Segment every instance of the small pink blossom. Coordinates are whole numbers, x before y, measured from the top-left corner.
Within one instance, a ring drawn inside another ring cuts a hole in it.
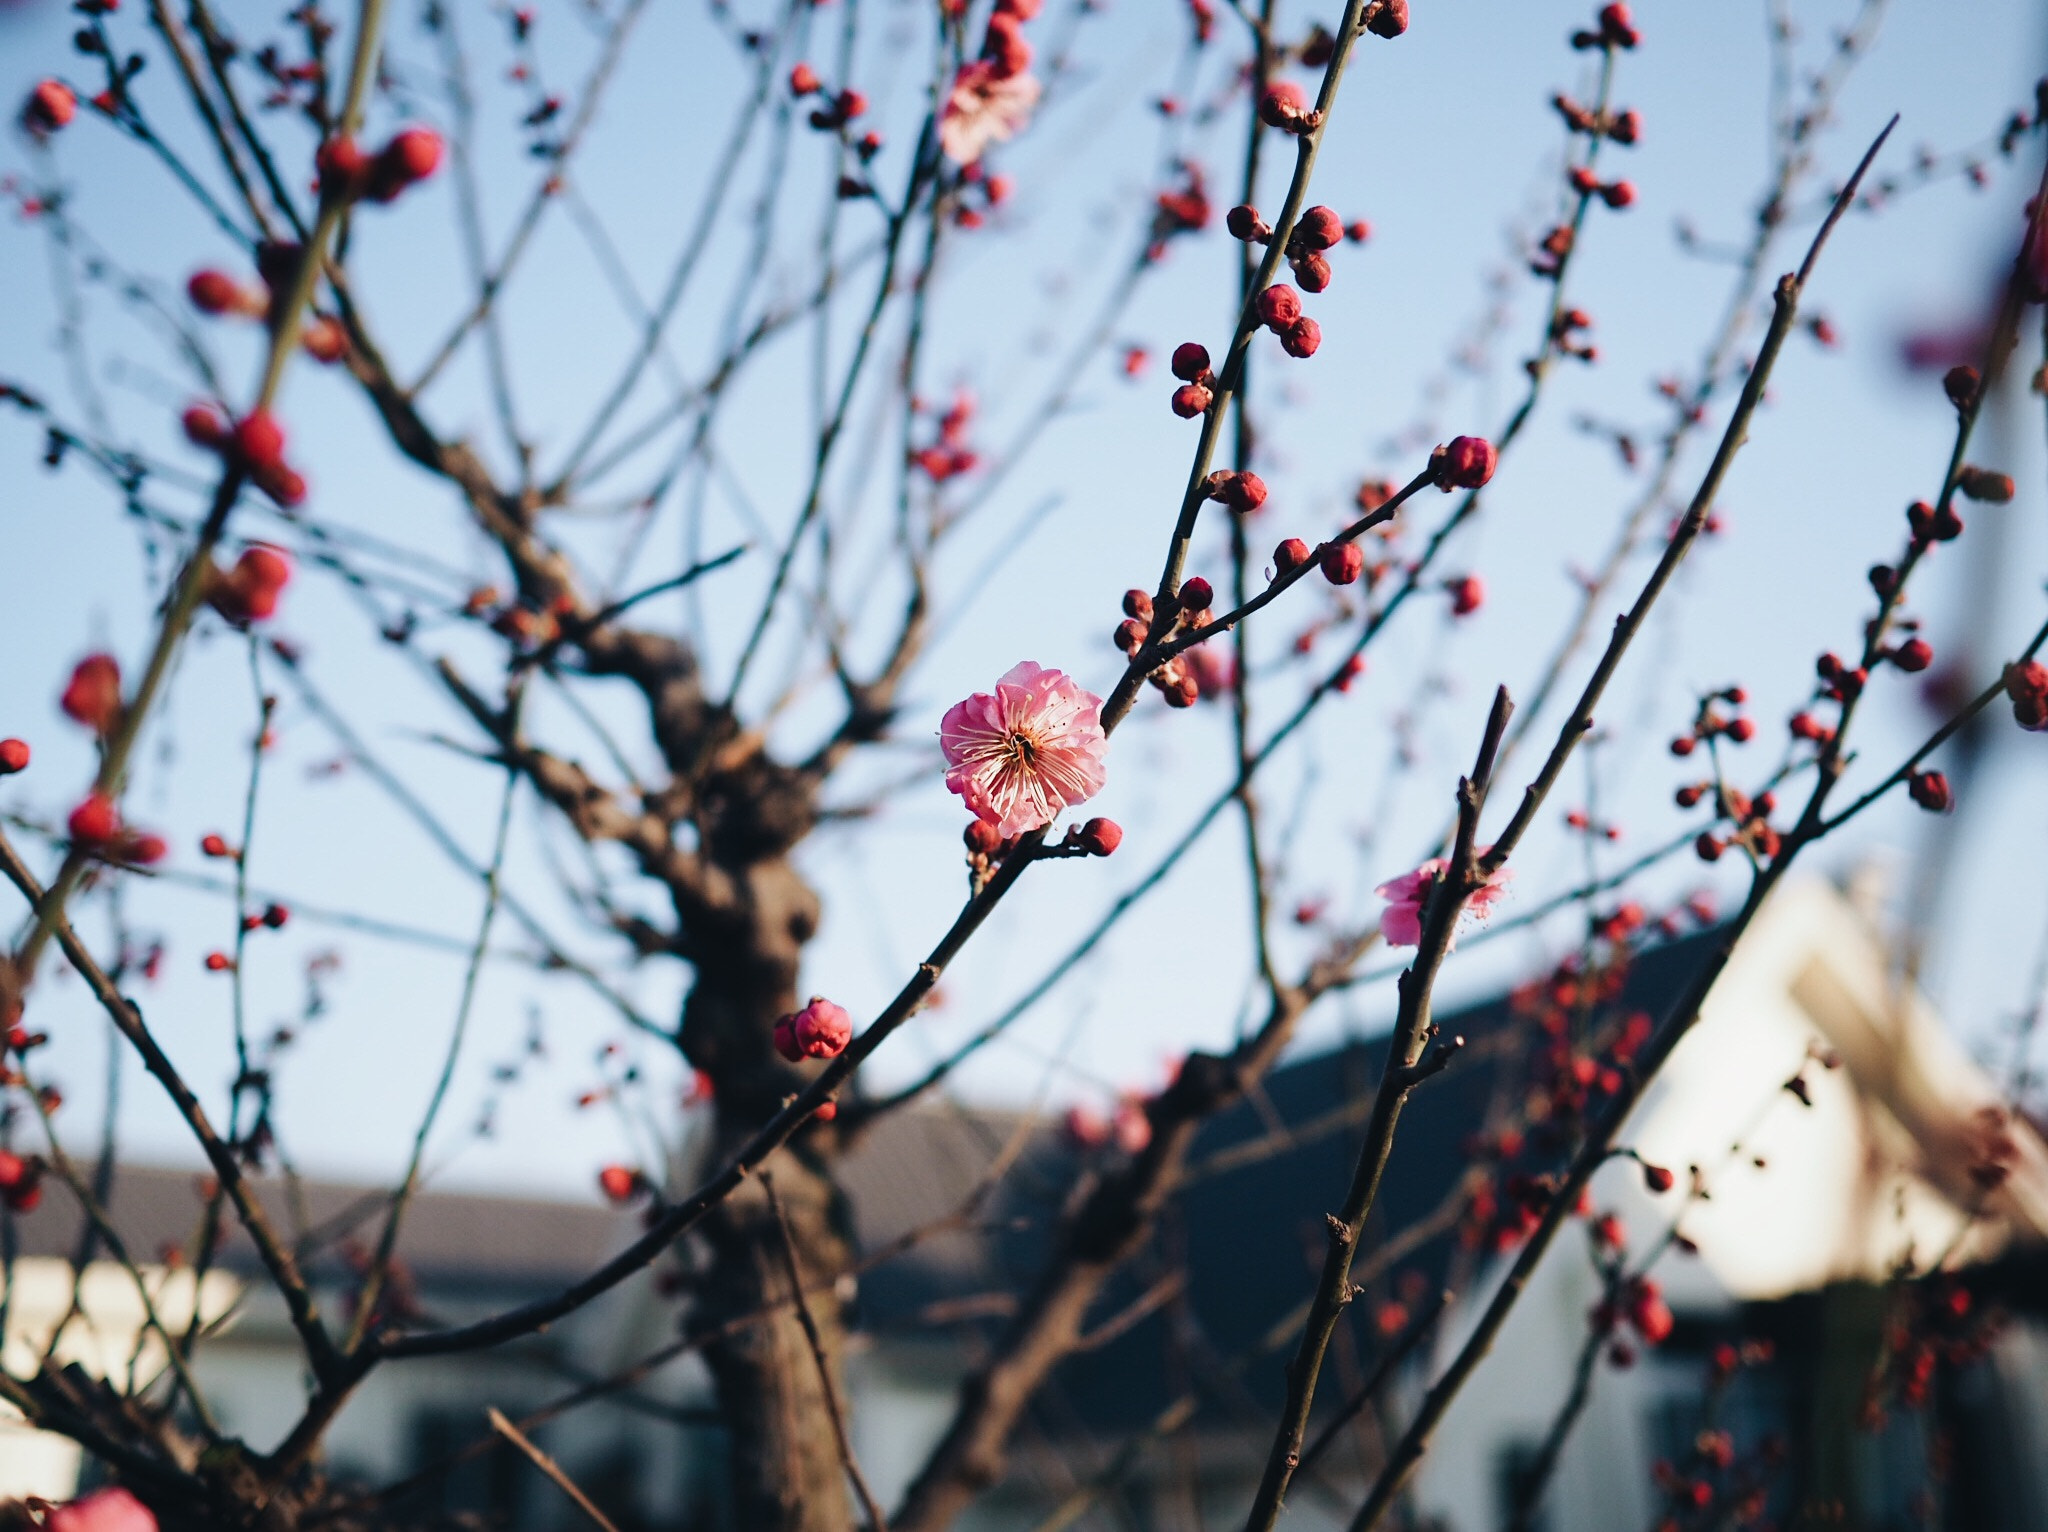
[[[124,1488],[106,1488],[51,1510],[43,1524],[47,1532],[158,1532],[158,1522],[154,1515]]]
[[[957,74],[938,126],[940,144],[947,158],[960,165],[978,162],[990,143],[1007,141],[1027,127],[1041,93],[1040,81],[1026,71],[1003,76],[997,65],[987,59],[966,63]]]
[[[1093,797],[1105,785],[1107,741],[1099,721],[1101,699],[1083,690],[1064,673],[1025,660],[1001,677],[994,693],[976,693],[949,709],[941,723],[941,742],[947,766],[946,785],[978,817],[1007,838],[1048,824],[1064,809]]]
[[[1381,921],[1381,933],[1390,946],[1416,946],[1420,944],[1424,909],[1428,898],[1447,866],[1442,858],[1430,858],[1413,871],[1376,888],[1375,893],[1389,902]],[[1464,914],[1484,919],[1512,874],[1510,869],[1503,868],[1492,873],[1467,901]],[[1454,931],[1450,945],[1456,945]]]

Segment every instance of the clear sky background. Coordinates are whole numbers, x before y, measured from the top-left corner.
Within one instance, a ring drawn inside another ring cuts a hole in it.
[[[1327,898],[1333,920],[1371,919],[1374,885],[1411,867],[1439,833],[1495,683],[1528,686],[1636,485],[1586,416],[1649,432],[1663,418],[1652,381],[1695,367],[1733,273],[1676,250],[1688,220],[1711,245],[1746,240],[1766,168],[1768,54],[1762,6],[1641,5],[1645,45],[1620,63],[1617,101],[1641,108],[1647,137],[1614,155],[1641,193],[1635,208],[1595,212],[1571,281],[1601,361],[1562,369],[1446,572],[1478,571],[1490,599],[1454,623],[1440,594],[1411,607],[1373,650],[1369,675],[1308,728],[1266,784],[1283,908]],[[1937,381],[1898,364],[1908,334],[1969,326],[2009,256],[2042,147],[2034,138],[1986,186],[1953,174],[1848,220],[1820,269],[1810,301],[1841,333],[1791,346],[1722,500],[1726,534],[1701,548],[1638,647],[1602,715],[1613,739],[1595,755],[1597,801],[1625,827],[1604,868],[1676,834],[1671,792],[1689,773],[1663,751],[1700,691],[1739,682],[1751,691],[1759,739],[1739,758],[1751,783],[1770,770],[1815,654],[1849,648],[1870,608],[1865,566],[1896,554],[1904,505],[1936,490],[1953,430]],[[1336,284],[1312,303],[1325,344],[1307,363],[1260,343],[1262,466],[1275,495],[1253,530],[1257,544],[1339,526],[1365,473],[1406,475],[1433,440],[1496,428],[1517,397],[1545,298],[1512,254],[1556,196],[1561,134],[1548,97],[1588,79],[1562,40],[1583,18],[1575,5],[1417,0],[1413,30],[1395,45],[1367,40],[1347,78],[1314,198],[1373,222],[1366,246],[1335,252]],[[1120,662],[1107,643],[1120,591],[1155,577],[1195,432],[1167,411],[1163,354],[1183,338],[1221,350],[1235,250],[1219,229],[1176,244],[1081,372],[1067,410],[940,562],[944,640],[916,673],[898,743],[848,772],[833,800],[845,805],[922,771],[873,817],[826,828],[803,851],[827,903],[806,986],[872,1016],[948,921],[962,893],[958,804],[938,789],[932,736],[944,707],[1024,657],[1059,666],[1106,691]],[[350,911],[437,933],[441,948],[299,920],[252,943],[246,1005],[258,1033],[301,1008],[305,962],[340,950],[327,1008],[282,1068],[278,1099],[286,1145],[306,1169],[352,1176],[396,1175],[456,1008],[482,898],[274,671],[279,742],[268,760],[250,876],[306,908]],[[1183,151],[1207,166],[1221,211],[1241,152],[1235,123],[1156,113],[1166,93],[1198,104],[1239,53],[1229,14],[1191,81],[1179,7],[1117,0],[1079,28],[1071,67],[1038,124],[999,156],[1019,186],[989,228],[954,240],[942,269],[925,388],[972,387],[998,447],[1015,433],[1091,325],[1139,240],[1164,161]],[[1060,990],[958,1077],[962,1096],[1103,1101],[1118,1088],[1153,1089],[1180,1051],[1228,1043],[1252,994],[1239,837],[1228,818]],[[168,553],[78,464],[47,473],[38,427],[0,411],[0,730],[30,739],[34,769],[0,787],[0,808],[60,821],[90,776],[88,746],[53,699],[72,660],[94,645],[139,665]],[[635,1147],[635,1118],[573,1102],[633,1060],[647,1107],[672,1130],[681,1069],[574,980],[508,956],[532,949],[501,915],[435,1162],[452,1183],[587,1192],[594,1167]],[[869,1067],[900,1083],[996,1012],[1137,880],[1225,780],[1226,720],[1149,702],[1116,744],[1100,804],[1128,828],[1111,861],[1038,870],[948,977],[942,1007],[904,1030]],[[695,218],[749,82],[700,6],[651,6],[573,177],[642,294],[658,289]],[[1991,140],[2048,62],[2048,26],[2026,0],[1897,0],[1856,72],[1772,270],[1797,262],[1817,199],[1900,114],[1880,173],[1907,176],[1921,146],[1945,156]],[[471,856],[487,857],[502,784],[416,660],[448,653],[481,679],[489,645],[430,617],[414,656],[385,645],[345,582],[306,568],[277,630],[306,644],[306,674]],[[1984,1045],[2030,1003],[2039,933],[2048,925],[2043,738],[1999,728],[1986,772],[1951,825],[1958,869],[1936,914],[1928,987],[1966,1038]],[[0,375],[44,391],[69,421],[97,397],[117,436],[198,481],[207,464],[174,436],[194,383],[159,326],[88,283],[77,311],[91,361],[75,378],[58,341],[72,311],[45,219],[0,218]],[[312,510],[404,550],[363,564],[443,603],[500,578],[452,495],[398,461],[354,391],[307,364],[293,370],[281,410],[314,489]],[[545,468],[607,395],[633,331],[568,207],[555,208],[505,310],[515,400]],[[173,840],[173,872],[218,874],[195,843],[208,829],[237,834],[254,712],[246,646],[217,626],[202,631],[149,738],[131,816]],[[1989,412],[1976,459],[2015,474],[2020,496],[1936,556],[1912,603],[1939,655],[1974,623],[2010,652],[2044,616],[2042,400],[2016,392]],[[75,226],[184,315],[183,279],[235,252],[145,152],[87,114],[42,158],[16,133],[0,166],[66,188]],[[812,416],[810,330],[759,367],[723,409],[697,537],[707,551],[786,525],[800,499]],[[350,249],[358,295],[405,376],[435,345],[466,289],[454,178],[365,212]],[[786,232],[757,261],[742,248],[761,164],[749,159],[671,336],[676,375],[698,377],[717,350],[732,293],[752,282],[757,303],[801,291],[825,202],[821,140],[794,137]],[[165,1044],[217,1102],[232,1068],[227,981],[200,958],[232,938],[227,900],[168,883],[130,887],[127,916],[169,946],[163,979],[140,995]],[[453,7],[481,83],[485,245],[499,250],[535,176],[500,16]],[[868,29],[849,77],[890,137],[874,174],[900,187],[923,100],[926,13],[866,0]],[[896,439],[869,403],[855,408],[832,513],[847,521],[834,599],[872,640],[899,598],[868,579],[856,506],[887,507]],[[46,1067],[76,1141],[92,1138],[105,1102],[106,1032],[76,981],[52,970],[34,1019],[56,1036]],[[617,948],[550,889],[579,852],[522,799],[509,884],[571,951],[616,961]],[[58,6],[0,7],[0,99],[17,100],[42,73],[86,79]],[[447,121],[434,41],[394,10],[391,57],[399,90],[373,111],[373,139],[409,116]],[[1931,823],[1900,798],[1812,858],[1816,873],[1889,858],[1906,884]],[[726,677],[772,561],[758,549],[702,592],[708,667]],[[1448,998],[1476,997],[1545,961],[1570,922],[1469,948],[1444,979]],[[1859,770],[1887,770],[1933,724],[1907,679],[1874,684]],[[427,397],[428,411],[507,462],[474,348]],[[141,1157],[193,1157],[174,1115],[131,1063],[119,1085],[126,1143]],[[1582,849],[1550,818],[1520,859],[1505,914],[1570,885]],[[1298,691],[1286,643],[1328,601],[1318,581],[1264,627],[1271,721]],[[571,94],[594,52],[577,7],[542,6],[547,85]],[[665,502],[623,590],[688,561],[690,478]],[[1327,1001],[1305,1023],[1300,1048],[1381,1024],[1391,987]],[[1645,895],[1739,897],[1741,874],[1682,858],[1645,879]],[[198,330],[235,398],[247,396],[259,337],[218,323]],[[646,1015],[673,1019],[686,975],[659,963],[623,981]],[[167,69],[138,84],[174,143],[195,149]],[[1854,7],[1797,5],[1802,71]],[[564,534],[606,571],[624,534],[615,511]],[[535,728],[595,762],[598,752],[557,704],[541,697]],[[832,78],[843,9],[817,11],[804,51]],[[829,695],[822,687],[777,724],[786,747],[815,738]],[[516,1083],[492,1080],[537,1025],[548,1050]],[[1282,923],[1283,970],[1298,970],[1326,933]],[[1503,321],[1490,365],[1454,361],[1497,306]],[[661,450],[593,490],[594,501],[643,490]],[[842,249],[858,250],[878,223],[870,208],[841,211]],[[663,367],[619,414],[631,422],[661,407]],[[1123,378],[1115,353],[1134,343],[1155,354],[1149,373]],[[795,631],[777,632],[762,687],[791,664]],[[252,502],[245,535],[300,537]],[[1223,572],[1220,529],[1205,527],[1195,567]],[[166,479],[155,506],[189,516],[197,502]],[[246,37],[265,31],[268,9],[230,8]],[[648,603],[647,620],[681,625],[681,598]],[[310,143],[271,119],[303,174]],[[467,1130],[496,1095],[498,1134]]]

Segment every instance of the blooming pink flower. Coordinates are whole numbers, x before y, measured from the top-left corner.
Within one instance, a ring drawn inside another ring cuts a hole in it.
[[[1101,699],[1083,690],[1064,673],[1025,660],[999,679],[994,693],[976,693],[949,709],[941,723],[941,742],[948,767],[945,782],[979,819],[990,822],[1005,838],[1047,825],[1064,809],[1094,796],[1104,786],[1107,742],[1099,720]]]
[[[1413,871],[1376,888],[1375,893],[1389,902],[1382,916],[1381,931],[1389,946],[1418,946],[1421,940],[1422,918],[1425,902],[1448,864],[1441,858],[1430,858]],[[1511,876],[1511,870],[1504,868],[1493,873],[1468,899],[1464,914],[1484,918]],[[1454,931],[1450,945],[1456,945]]]
[[[964,64],[957,75],[939,123],[940,144],[947,158],[961,165],[978,161],[990,143],[1007,141],[1027,126],[1041,94],[1041,83],[1027,71],[1003,76],[997,65],[985,59]]]
[[[158,1532],[158,1523],[153,1514],[125,1489],[106,1488],[51,1510],[44,1523],[47,1532]]]

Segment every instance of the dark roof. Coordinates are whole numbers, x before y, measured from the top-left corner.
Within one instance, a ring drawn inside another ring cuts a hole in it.
[[[425,1285],[452,1284],[477,1294],[559,1287],[600,1263],[638,1230],[631,1216],[600,1205],[426,1190],[415,1195],[402,1227],[398,1252],[417,1281]],[[254,1183],[274,1227],[287,1241],[311,1232],[309,1267],[317,1275],[339,1270],[347,1244],[373,1248],[381,1233],[388,1189],[302,1179],[294,1199],[274,1177]],[[111,1222],[133,1260],[154,1264],[171,1247],[191,1249],[205,1212],[205,1175],[171,1168],[118,1166],[106,1204]],[[53,1185],[36,1211],[11,1219],[21,1254],[74,1257],[86,1220],[72,1198]],[[216,1264],[241,1276],[259,1271],[255,1249],[229,1209],[223,1208],[224,1242]],[[91,1177],[92,1163],[80,1160],[79,1173]]]
[[[1277,1405],[1292,1332],[1254,1358],[1263,1339],[1311,1294],[1326,1248],[1325,1215],[1339,1206],[1350,1181],[1388,1041],[1380,1037],[1290,1062],[1270,1073],[1261,1089],[1204,1125],[1191,1152],[1189,1178],[1150,1246],[1130,1262],[1090,1316],[1091,1328],[1114,1318],[1170,1272],[1189,1274],[1184,1304],[1166,1306],[1102,1347],[1073,1356],[1060,1368],[1039,1425],[1053,1434],[1128,1429],[1148,1420],[1182,1391],[1191,1374],[1213,1378],[1216,1364],[1244,1356],[1237,1400],[1268,1412]],[[1411,1273],[1428,1293],[1440,1288],[1459,1253],[1451,1208],[1470,1159],[1470,1142],[1494,1111],[1520,1103],[1494,1100],[1524,1077],[1509,1049],[1521,1042],[1504,998],[1438,1017],[1443,1035],[1464,1035],[1469,1044],[1451,1066],[1419,1089],[1405,1113],[1358,1260],[1365,1268],[1392,1245],[1404,1252],[1382,1277]],[[996,1204],[994,1232],[924,1244],[862,1279],[862,1318],[879,1333],[918,1330],[920,1316],[983,1312],[1000,1325],[1000,1295],[1027,1291],[1088,1163],[1049,1128],[1036,1133]],[[1018,1119],[927,1108],[910,1114],[850,1159],[845,1177],[862,1237],[870,1247],[958,1205]],[[1658,1015],[1706,959],[1720,932],[1709,931],[1650,950],[1637,959],[1618,1004]],[[1373,1353],[1371,1298],[1353,1306],[1360,1354]]]

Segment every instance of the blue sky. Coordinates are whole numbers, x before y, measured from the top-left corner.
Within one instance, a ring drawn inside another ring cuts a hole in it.
[[[1263,788],[1284,859],[1281,900],[1369,917],[1373,884],[1407,869],[1435,838],[1496,683],[1523,691],[1635,483],[1607,447],[1573,423],[1659,420],[1654,380],[1694,366],[1731,281],[1726,265],[1679,254],[1673,226],[1686,219],[1712,244],[1745,239],[1766,166],[1766,49],[1763,8],[1638,7],[1646,41],[1622,62],[1616,99],[1644,112],[1645,141],[1617,157],[1640,199],[1621,214],[1596,209],[1574,269],[1573,298],[1595,317],[1601,363],[1562,371],[1445,572],[1478,571],[1489,603],[1455,624],[1441,596],[1417,602],[1374,648],[1367,678],[1306,730]],[[1552,90],[1587,95],[1586,60],[1562,46],[1575,7],[1443,0],[1396,44],[1368,43],[1347,80],[1314,193],[1346,217],[1366,216],[1375,234],[1336,253],[1336,284],[1311,302],[1325,341],[1307,363],[1256,353],[1270,501],[1252,535],[1315,539],[1336,526],[1360,476],[1420,465],[1389,446],[1419,421],[1427,439],[1493,431],[1534,340],[1543,295],[1507,253],[1555,195],[1560,137]],[[1739,682],[1751,691],[1759,735],[1744,770],[1775,760],[1814,655],[1849,646],[1870,606],[1861,571],[1898,551],[1904,505],[1937,488],[1954,419],[1934,382],[1898,365],[1904,335],[1970,322],[2016,233],[2039,142],[1978,190],[1954,175],[1851,219],[1827,253],[1811,306],[1840,331],[1835,350],[1800,338],[1722,498],[1728,532],[1699,551],[1612,692],[1594,779],[1602,810],[1626,826],[1605,862],[1659,843],[1683,824],[1663,743],[1689,716],[1694,692]],[[1220,229],[1176,244],[1082,373],[1067,410],[940,562],[948,636],[915,677],[898,736],[835,790],[848,804],[927,761],[940,713],[1021,657],[1107,688],[1124,587],[1154,581],[1194,433],[1166,410],[1163,367],[1127,381],[1112,353],[1126,342],[1163,354],[1183,338],[1221,348],[1235,253]],[[1237,130],[1165,125],[1151,103],[1210,95],[1234,41],[1227,13],[1215,57],[1193,90],[1182,72],[1183,17],[1123,0],[1089,21],[1041,122],[1000,157],[1019,190],[989,229],[953,239],[940,277],[924,388],[972,387],[1000,444],[1055,376],[1130,256],[1165,155],[1184,150],[1210,169],[1220,211],[1236,181]],[[978,1099],[1096,1099],[1117,1087],[1151,1088],[1177,1052],[1228,1041],[1249,991],[1239,840],[1228,820],[1063,988],[958,1082]],[[138,663],[162,561],[113,497],[79,466],[48,474],[35,428],[2,416],[0,730],[29,737],[31,772],[0,787],[0,806],[48,816],[75,798],[91,768],[87,748],[52,705],[74,657],[97,644]],[[391,1175],[444,1047],[463,975],[460,955],[298,923],[251,945],[249,1013],[259,1029],[297,1008],[306,958],[339,946],[331,1007],[288,1061],[279,1084],[287,1144],[309,1169]],[[488,964],[437,1162],[456,1181],[583,1190],[597,1162],[622,1151],[621,1116],[571,1107],[611,1040],[643,1053],[650,1095],[668,1118],[678,1069],[661,1048],[635,1043],[577,980]],[[946,981],[946,1004],[896,1038],[871,1066],[881,1082],[905,1078],[993,1013],[1136,879],[1223,780],[1224,720],[1154,707],[1118,737],[1101,809],[1130,833],[1112,861],[1040,868]],[[356,911],[438,932],[457,948],[474,935],[481,899],[285,685],[251,879],[308,906]],[[574,174],[642,295],[656,291],[698,208],[749,82],[694,7],[652,7]],[[1983,144],[2048,61],[2042,23],[2021,1],[1895,6],[1844,94],[1803,208],[1893,113],[1903,121],[1882,170],[1903,175],[1924,144],[1940,154]],[[959,808],[928,779],[871,819],[825,830],[804,854],[828,903],[805,983],[870,1016],[948,921],[960,895]],[[2007,727],[1954,830],[1962,838],[1927,982],[1973,1040],[2026,1001],[2048,882],[2014,847],[2042,844],[2046,745]],[[278,629],[307,645],[306,675],[432,806],[473,858],[487,856],[501,783],[449,745],[477,742],[409,657],[379,642],[360,604],[335,578],[307,571]],[[499,575],[444,489],[398,463],[342,380],[294,370],[281,409],[323,518],[408,551],[379,566],[443,593]],[[605,271],[559,207],[544,223],[504,321],[517,403],[544,463],[558,462],[604,396],[630,343]],[[1975,459],[2014,474],[2020,498],[1981,510],[1962,544],[1941,551],[1915,598],[1939,654],[1983,613],[2004,648],[2042,617],[2044,463],[2041,401],[2021,397],[1993,407]],[[205,830],[235,832],[254,714],[246,651],[231,634],[204,631],[182,666],[132,801],[176,846],[176,869]],[[228,245],[136,146],[86,119],[60,138],[47,168],[17,135],[3,161],[68,186],[78,226],[177,301],[183,279]],[[793,331],[720,415],[702,547],[755,539],[749,516],[785,526],[802,495],[812,332]],[[465,290],[453,178],[358,218],[351,253],[356,291],[408,375]],[[765,302],[800,291],[824,200],[819,140],[792,140],[789,228],[756,263],[733,238],[758,194],[748,161],[672,334],[675,368],[694,376],[716,351],[730,295],[743,282]],[[199,956],[230,931],[228,906],[169,887],[134,886],[130,920],[170,939],[165,978],[144,1004],[174,1054],[218,1095],[230,1059],[227,987]],[[205,463],[174,439],[179,360],[101,288],[87,293],[94,385],[119,435],[197,475]],[[83,410],[55,340],[64,321],[45,228],[9,214],[0,241],[0,372]],[[896,594],[863,558],[892,482],[894,439],[863,400],[831,487],[849,555],[833,589],[857,632],[872,639]],[[485,246],[498,249],[532,180],[501,22],[463,10],[464,38],[486,79],[480,95]],[[923,10],[872,7],[851,77],[891,139],[874,172],[899,186],[922,100]],[[37,1006],[75,1139],[100,1111],[105,1036],[76,982],[53,973]],[[568,946],[616,958],[549,889],[556,860],[579,864],[524,803],[515,817],[510,884]],[[60,8],[0,10],[0,96],[74,65]],[[771,561],[758,550],[704,589],[708,667],[728,675]],[[1902,799],[1815,855],[1820,871],[1876,855],[1907,869],[1930,828]],[[429,414],[506,462],[474,347],[427,396]],[[1451,998],[1485,992],[1553,952],[1568,928],[1473,947],[1446,975]],[[1895,674],[1873,684],[1863,770],[1888,767],[1932,724]],[[1508,914],[1577,874],[1581,851],[1553,821],[1531,838]],[[138,1154],[180,1154],[180,1128],[137,1070],[122,1085],[129,1140]],[[516,1058],[538,1013],[549,1055],[507,1094],[488,1144],[467,1142],[494,1064]],[[542,9],[550,89],[581,80],[593,47],[579,10]],[[434,46],[406,7],[394,13],[393,57],[417,110],[433,115]],[[1305,1026],[1302,1047],[1375,1023],[1390,1003],[1381,987],[1325,1005]],[[686,492],[656,519],[629,587],[680,567]],[[247,391],[257,336],[212,324],[201,331],[236,395]],[[1470,375],[1449,364],[1477,319],[1504,310],[1498,366]],[[1660,898],[1708,885],[1732,898],[1739,875],[1685,859],[1646,884]],[[672,1017],[684,976],[647,964],[625,982],[648,1015]],[[618,516],[597,515],[564,534],[603,570],[622,540]],[[1843,4],[1801,6],[1803,68],[1824,60]],[[489,648],[443,624],[417,646],[487,675]],[[1416,767],[1388,788],[1396,716],[1429,695],[1413,734]],[[835,79],[842,10],[820,8],[805,54]],[[563,710],[536,699],[535,727],[596,759]],[[1275,652],[1325,599],[1319,584],[1269,625]],[[176,122],[175,82],[155,67],[142,79],[149,110]],[[793,748],[816,730],[823,704],[807,699],[777,722]],[[1205,525],[1194,568],[1221,574],[1221,529]],[[844,249],[873,237],[871,209],[842,211]],[[636,421],[662,403],[659,369],[620,414]],[[1312,952],[1312,932],[1277,937],[1285,967]],[[681,624],[681,597],[648,603],[648,619]],[[764,658],[770,678],[790,662],[779,630]],[[374,111],[373,138],[405,115],[392,100]],[[1688,490],[1706,462],[1696,448],[1679,475]],[[190,512],[192,496],[166,488],[160,502]]]

